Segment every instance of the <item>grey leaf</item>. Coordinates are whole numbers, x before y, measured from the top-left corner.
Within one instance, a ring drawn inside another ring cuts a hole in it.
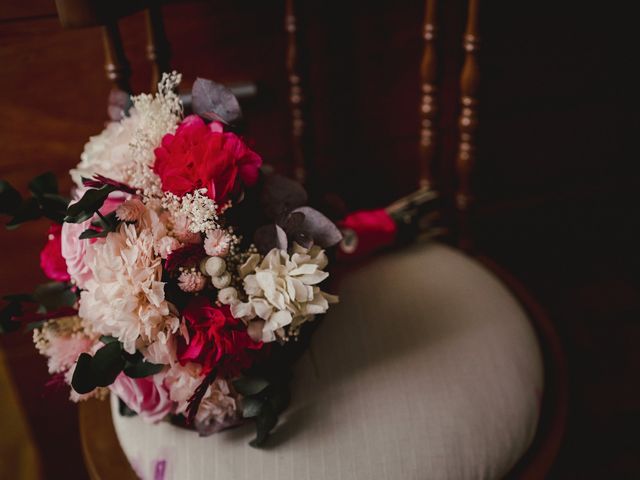
[[[192,87],[192,106],[194,113],[206,119],[214,121],[220,121],[228,125],[233,123],[242,118],[241,109],[237,99],[227,87],[207,79],[197,78]]]
[[[287,231],[288,234],[297,237],[306,242],[310,239],[316,244],[324,248],[332,246],[338,243],[342,240],[342,234],[335,224],[328,218],[317,210],[307,206],[303,206],[294,210],[291,215],[298,213],[304,214],[304,218],[297,228],[295,232],[291,232]]]
[[[288,245],[287,235],[281,227],[275,224],[269,224],[258,228],[254,234],[254,242],[259,251],[262,255],[266,255],[271,249],[276,248],[286,250]]]
[[[261,201],[264,212],[270,219],[275,220],[294,209],[306,204],[307,200],[307,194],[304,188],[297,182],[281,175],[273,174],[265,176],[264,185]]]

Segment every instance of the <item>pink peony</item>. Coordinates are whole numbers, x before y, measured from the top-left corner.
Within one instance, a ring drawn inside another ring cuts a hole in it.
[[[48,240],[40,255],[40,264],[43,271],[47,277],[55,281],[66,282],[71,279],[67,270],[67,266],[61,250],[61,235],[62,225],[53,223],[50,227],[48,233]]]
[[[170,400],[168,392],[164,385],[165,374],[162,372],[152,376],[141,378],[131,378],[122,373],[118,376],[113,384],[109,387],[129,408],[137,413],[146,421],[150,423],[155,423],[163,419],[172,410],[174,403]]]
[[[207,188],[207,195],[221,205],[233,194],[238,193],[240,183],[245,186],[252,186],[257,182],[259,168],[262,162],[261,157],[248,148],[240,138],[232,133],[223,133],[220,124],[215,122],[207,126],[202,119],[194,114],[184,119],[175,134],[168,134],[163,137],[161,146],[155,150],[156,159],[153,169],[160,176],[163,191],[168,191],[180,197],[197,189]]]
[[[61,232],[61,253],[65,260],[68,273],[70,277],[76,284],[79,288],[84,288],[86,284],[93,276],[86,257],[88,242],[93,242],[97,240],[82,240],[78,237],[91,226],[92,219],[90,219],[78,224],[72,223],[64,223]],[[122,193],[116,192],[108,197],[100,211],[103,215],[112,212],[126,199]]]

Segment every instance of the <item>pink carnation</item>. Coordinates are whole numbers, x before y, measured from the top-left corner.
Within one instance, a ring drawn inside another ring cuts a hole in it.
[[[139,414],[143,420],[151,423],[155,423],[163,419],[172,410],[174,403],[170,400],[168,392],[164,385],[165,373],[159,373],[152,376],[141,378],[131,378],[121,373],[109,388],[132,410]]]
[[[155,150],[156,159],[153,170],[160,177],[163,191],[168,191],[180,197],[197,189],[207,188],[207,195],[221,205],[240,190],[241,186],[253,186],[257,181],[262,160],[256,153],[249,149],[239,137],[232,133],[223,133],[218,122],[206,125],[202,119],[194,114],[184,119],[175,134],[168,134],[163,137],[161,146]]]
[[[48,234],[48,240],[40,255],[40,264],[43,271],[47,277],[55,281],[66,282],[70,280],[70,278],[65,260],[62,255],[61,236],[62,225],[58,224],[52,224],[49,229]]]

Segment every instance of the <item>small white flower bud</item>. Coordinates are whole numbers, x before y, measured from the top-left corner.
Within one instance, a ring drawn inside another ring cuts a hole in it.
[[[218,299],[222,304],[227,305],[232,305],[238,301],[238,293],[236,289],[232,287],[225,287],[218,292]]]
[[[214,287],[218,289],[222,289],[229,286],[229,285],[231,281],[231,276],[229,272],[224,272],[222,275],[218,276],[212,276],[212,283]],[[211,257],[214,258],[218,258],[216,257]]]
[[[226,262],[222,258],[218,257],[211,257],[206,260],[205,266],[205,270],[208,275],[212,277],[218,277],[225,273],[226,269]]]

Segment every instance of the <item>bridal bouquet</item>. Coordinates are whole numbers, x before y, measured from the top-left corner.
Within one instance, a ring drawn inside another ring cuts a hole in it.
[[[26,199],[5,181],[0,182],[0,213],[11,215],[8,228],[43,216],[52,220],[47,242],[40,255],[43,271],[53,281],[37,288],[33,295],[8,295],[0,317],[0,330],[14,330],[28,324],[39,352],[46,357],[53,384],[70,384],[73,401],[115,394],[121,401],[121,411],[154,422],[166,419],[208,435],[253,418],[258,431],[253,445],[262,445],[287,403],[291,362],[303,349],[314,319],[338,299],[326,292],[328,249],[342,241],[340,230],[323,214],[308,206],[305,190],[290,179],[261,171],[262,158],[229,128],[241,116],[237,101],[229,90],[213,82],[198,78],[192,89],[193,114],[185,115],[176,90],[181,77],[175,73],[163,76],[157,94],[116,98],[111,107],[112,121],[86,144],[79,164],[70,173],[75,185],[70,200],[59,194],[54,176],[44,173],[29,184],[31,196]]]

